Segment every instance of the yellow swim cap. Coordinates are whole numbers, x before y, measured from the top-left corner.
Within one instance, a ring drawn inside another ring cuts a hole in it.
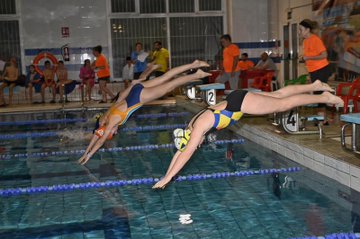
[[[185,150],[187,144],[190,139],[190,137],[191,131],[187,129],[188,130],[184,130],[182,129],[178,128],[173,131],[174,139],[174,143],[176,148],[182,152]]]

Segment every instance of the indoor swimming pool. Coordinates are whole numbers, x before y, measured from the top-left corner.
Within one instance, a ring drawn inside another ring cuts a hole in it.
[[[153,190],[150,184],[142,184],[113,187],[86,188],[53,192],[42,192],[8,195],[0,194],[0,238],[61,238],[65,239],[82,238],[155,238],[239,238],[268,239],[298,238],[314,235],[326,235],[331,233],[360,231],[360,194],[331,179],[324,177],[244,138],[244,143],[205,144],[196,153],[179,175],[211,175],[218,172],[257,172],[262,169],[274,169],[300,167],[300,172],[269,173],[262,175],[222,177],[211,179],[177,181],[169,184],[165,190]],[[56,113],[35,113],[24,115],[0,115],[0,190],[7,189],[106,182],[110,180],[123,182],[138,179],[163,177],[175,151],[174,147],[141,147],[148,145],[172,145],[172,130],[189,122],[191,115],[178,107],[144,107],[132,116],[116,137],[105,144],[103,152],[98,152],[84,167],[78,164],[79,152],[87,147],[95,122],[94,117],[99,111]],[[217,132],[217,141],[243,138],[227,130]],[[178,220],[181,214],[190,214],[193,223],[183,224]],[[233,151],[233,159],[226,159],[230,147]],[[15,122],[13,127],[3,122]],[[120,147],[124,150],[110,150]],[[149,126],[163,126],[158,128]]]

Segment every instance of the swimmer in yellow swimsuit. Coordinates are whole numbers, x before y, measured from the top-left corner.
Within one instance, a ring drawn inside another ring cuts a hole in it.
[[[195,151],[202,143],[208,133],[211,129],[221,130],[235,123],[241,118],[243,114],[261,115],[286,111],[298,106],[310,104],[321,103],[333,104],[341,106],[343,103],[342,99],[328,92],[333,91],[328,85],[318,80],[313,83],[305,85],[294,85],[285,87],[274,92],[250,92],[242,90],[238,90],[234,91],[228,95],[225,101],[201,111],[194,116],[185,130],[177,129],[174,132],[175,140],[175,145],[178,150],[173,157],[165,176],[152,187],[164,189],[171,180],[184,166],[188,162]],[[325,91],[320,95],[314,95],[306,94],[315,91]]]
[[[182,85],[186,84],[192,81],[212,75],[199,69],[196,73],[182,76],[175,78],[176,76],[189,70],[209,66],[206,62],[196,60],[192,63],[176,67],[167,72],[163,75],[148,81],[143,81],[148,75],[158,67],[157,65],[149,64],[149,69],[147,69],[141,79],[134,83],[121,94],[114,105],[109,109],[101,119],[99,123],[99,127],[96,131],[90,143],[83,156],[79,159],[78,163],[85,164],[98,149],[102,146],[106,139],[111,138],[113,134],[117,131],[118,126],[123,125],[131,115],[134,112],[144,104],[159,98],[163,96],[167,93]]]

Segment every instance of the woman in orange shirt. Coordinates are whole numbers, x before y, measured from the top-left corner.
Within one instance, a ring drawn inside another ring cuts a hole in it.
[[[314,82],[318,79],[322,82],[327,83],[328,80],[332,73],[329,63],[327,59],[327,51],[322,41],[314,32],[318,27],[317,22],[306,19],[299,23],[299,29],[300,35],[304,38],[303,45],[303,57],[302,57],[305,62],[306,67],[309,73],[311,81]],[[318,113],[324,115],[325,120],[323,124],[328,125],[325,116],[325,104],[319,104],[319,107],[324,108]],[[314,94],[321,94],[323,91],[315,91]]]
[[[96,58],[96,59],[92,64],[92,68],[96,71],[99,83],[100,90],[102,95],[102,100],[98,103],[106,103],[107,101],[107,94],[109,94],[111,98],[114,98],[114,94],[108,89],[106,85],[110,80],[110,72],[109,65],[106,58],[103,54],[101,54],[102,50],[102,46],[99,45],[93,48],[93,54]]]

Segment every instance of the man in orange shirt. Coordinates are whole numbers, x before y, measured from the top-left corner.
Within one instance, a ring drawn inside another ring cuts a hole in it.
[[[92,64],[92,68],[96,70],[99,83],[100,90],[102,95],[102,100],[98,103],[106,103],[107,101],[107,94],[109,94],[111,98],[114,98],[114,94],[106,87],[107,82],[110,82],[110,73],[109,66],[108,62],[106,58],[103,54],[101,54],[102,50],[102,46],[99,45],[93,48],[93,54],[96,58],[96,59]]]
[[[239,67],[241,71],[246,70],[248,70],[254,67],[254,63],[250,60],[248,58],[248,54],[246,53],[242,53],[241,56],[241,58],[238,64],[238,68]]]
[[[314,82],[318,79],[322,82],[327,83],[328,80],[332,73],[329,63],[327,59],[327,51],[321,39],[317,35],[312,33],[316,30],[318,23],[313,21],[306,19],[299,23],[299,29],[300,35],[304,38],[303,45],[303,55],[302,57],[305,62],[306,67],[308,71],[312,82]],[[326,121],[325,112],[326,114],[325,107],[327,105],[321,104],[318,105],[324,109],[318,112],[324,116],[325,120],[323,125],[328,125],[328,122]],[[323,91],[315,91],[314,94],[321,94]]]
[[[233,91],[238,89],[240,70],[238,64],[240,52],[238,46],[232,43],[230,35],[226,34],[222,36],[221,35],[220,41],[224,49],[223,50],[223,57],[222,61],[220,65],[222,71],[219,76],[216,80],[216,82],[221,83],[225,83],[229,80],[230,87]]]

